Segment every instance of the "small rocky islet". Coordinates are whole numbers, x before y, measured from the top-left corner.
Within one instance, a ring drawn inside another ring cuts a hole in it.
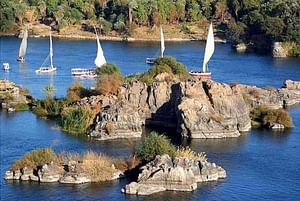
[[[234,83],[230,85],[209,80],[191,79],[183,82],[177,80],[165,81],[165,74],[157,75],[157,80],[149,86],[137,80],[133,80],[121,86],[118,95],[102,95],[86,97],[74,103],[73,106],[96,107],[101,108],[90,125],[88,135],[99,140],[106,140],[120,138],[140,137],[144,126],[175,128],[182,137],[197,138],[216,138],[239,137],[241,133],[249,130],[253,124],[251,120],[251,109],[263,105],[276,109],[295,105],[300,103],[300,82],[287,80],[282,89],[268,88],[261,88]],[[129,194],[147,195],[165,190],[186,191],[194,191],[197,187],[197,182],[217,181],[226,177],[226,172],[222,167],[203,159],[203,160],[194,159],[187,157],[172,157],[168,155],[157,155],[154,159],[138,167],[137,179],[124,187],[121,192]],[[86,172],[82,171],[82,161],[74,161],[70,160],[61,165],[50,162],[31,168],[25,166],[15,170],[10,170],[5,173],[5,180],[14,180],[44,182],[54,182],[78,184],[96,181]],[[104,181],[122,178],[126,172],[117,168],[113,163],[109,168],[113,170],[110,177]],[[270,129],[281,129],[285,127],[277,122],[267,124]],[[17,90],[13,90],[16,97],[20,97]],[[8,104],[2,100],[2,106]],[[11,86],[18,87],[11,82]],[[30,104],[26,100],[24,103]]]

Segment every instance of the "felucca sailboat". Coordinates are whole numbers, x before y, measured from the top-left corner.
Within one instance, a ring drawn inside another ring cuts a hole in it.
[[[20,45],[19,52],[17,60],[18,61],[22,63],[25,62],[25,58],[27,47],[27,41],[28,35],[27,26],[24,31],[23,38]]]
[[[89,69],[85,68],[72,68],[71,72],[73,76],[75,76],[83,78],[92,78],[96,77],[96,69],[94,68]],[[96,68],[100,68],[102,65],[106,64],[106,60],[104,56],[104,55],[100,42],[96,27],[94,27],[96,35],[97,47],[97,55],[94,62],[96,66]]]
[[[208,63],[214,52],[215,47],[214,40],[213,27],[211,22],[209,29],[206,44],[204,58],[203,62],[202,71],[198,72],[192,71],[189,73],[191,76],[199,77],[207,79],[210,79],[211,77],[211,73],[208,69]]]
[[[49,39],[50,43],[49,54],[40,68],[36,70],[36,73],[52,73],[56,71],[56,67],[53,66],[53,51],[52,40],[51,29],[50,27],[50,32]],[[50,66],[45,66],[47,67],[42,66],[44,65],[48,58],[49,58],[50,62]]]
[[[162,27],[161,26],[160,31],[161,46],[161,57],[162,57],[164,56],[165,46],[164,36]],[[146,63],[149,64],[154,64],[154,62],[156,58],[146,58]]]

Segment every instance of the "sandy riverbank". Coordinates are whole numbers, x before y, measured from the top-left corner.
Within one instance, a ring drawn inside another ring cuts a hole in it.
[[[115,41],[125,41],[130,42],[141,41],[145,41],[156,42],[160,41],[160,33],[158,28],[138,27],[132,32],[131,36],[121,35],[113,31],[105,35],[100,36],[100,40]],[[202,41],[206,40],[206,34],[203,30],[199,30],[199,31],[192,34],[187,34],[181,31],[178,26],[165,26],[164,31],[165,41],[179,42],[190,41]],[[76,26],[72,26],[63,29],[58,32],[56,31],[52,31],[52,35],[54,38],[76,40],[94,40],[97,38],[93,32],[83,31],[80,27]],[[49,37],[49,27],[45,25],[41,24],[30,24],[29,27],[29,37],[38,38],[45,37]],[[22,35],[22,28],[8,33],[1,33],[0,31],[0,36],[16,36]],[[226,41],[218,37],[215,37],[216,42],[226,42]]]

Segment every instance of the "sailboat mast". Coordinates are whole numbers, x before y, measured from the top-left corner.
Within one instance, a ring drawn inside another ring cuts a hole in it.
[[[51,28],[50,29],[50,50],[49,54],[50,60],[50,67],[53,68],[53,52],[52,41]]]
[[[160,27],[161,39],[161,57],[165,56],[164,55],[165,48],[164,37],[162,27]]]

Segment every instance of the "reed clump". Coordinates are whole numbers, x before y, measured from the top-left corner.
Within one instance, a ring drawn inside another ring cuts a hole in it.
[[[75,106],[77,107],[72,106],[68,107],[65,107],[63,111],[61,113],[60,125],[62,129],[63,130],[70,133],[79,135],[84,134],[86,134],[89,127],[93,122],[96,112],[89,107],[81,107]]]
[[[113,159],[101,153],[97,153],[92,151],[87,151],[89,152],[84,153],[82,157],[82,170],[90,176],[92,180],[92,182],[106,181],[111,179],[115,171],[116,171],[114,167],[113,160]]]
[[[191,159],[197,161],[207,161],[207,157],[205,153],[205,152],[196,153],[195,151],[191,150],[191,148],[189,147],[179,147],[176,151],[175,156],[178,157],[183,157]]]
[[[51,163],[52,162],[57,163],[59,162],[59,158],[51,148],[44,148],[42,149],[37,149],[27,153],[20,159],[16,161],[15,162],[10,168],[10,169],[14,171],[19,170],[25,167],[30,168],[35,168],[38,166],[40,166]]]

